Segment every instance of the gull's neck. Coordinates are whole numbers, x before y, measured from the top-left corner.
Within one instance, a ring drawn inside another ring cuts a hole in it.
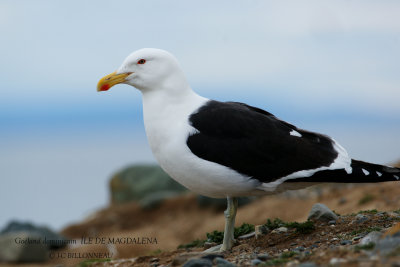
[[[185,88],[180,88],[180,93],[169,93],[165,90],[155,90],[143,92],[143,113],[144,123],[148,140],[153,153],[158,160],[162,162],[163,156],[163,152],[166,146],[174,145],[177,140],[181,143],[186,141],[187,136],[192,129],[189,122],[189,118],[192,113],[209,100],[196,94],[189,86]]]
[[[182,84],[177,87],[164,88],[156,90],[147,90],[142,92],[143,98],[143,108],[145,124],[155,120],[157,121],[162,120],[168,117],[168,120],[175,118],[177,119],[183,116],[188,116],[208,100],[208,99],[197,94],[192,90],[188,84]]]

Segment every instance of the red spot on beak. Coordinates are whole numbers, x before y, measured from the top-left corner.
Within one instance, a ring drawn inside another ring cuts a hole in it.
[[[106,90],[110,89],[110,85],[109,84],[105,84],[101,86],[100,91],[108,91]]]

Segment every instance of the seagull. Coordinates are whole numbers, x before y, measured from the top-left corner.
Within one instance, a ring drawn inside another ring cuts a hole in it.
[[[238,201],[238,197],[271,194],[297,189],[324,182],[357,183],[395,181],[400,180],[400,169],[352,159],[341,145],[329,136],[301,129],[276,117],[272,114],[262,109],[238,102],[222,102],[205,98],[194,92],[190,86],[176,58],[170,52],[153,48],[144,48],[131,53],[116,71],[100,79],[97,86],[97,91],[106,91],[116,84],[127,84],[136,88],[142,93],[144,122],[146,133],[152,152],[162,168],[175,180],[196,193],[215,198],[227,198],[227,208],[225,212],[225,228],[223,242],[217,249],[224,251],[230,250],[234,244],[234,227]]]

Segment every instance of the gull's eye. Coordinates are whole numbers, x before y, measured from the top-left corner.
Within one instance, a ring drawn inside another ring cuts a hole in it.
[[[145,64],[146,62],[146,60],[145,59],[141,59],[139,60],[138,60],[137,64]]]

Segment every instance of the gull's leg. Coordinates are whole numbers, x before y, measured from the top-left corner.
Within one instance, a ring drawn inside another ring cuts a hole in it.
[[[225,227],[223,243],[221,248],[220,251],[226,251],[231,249],[234,243],[234,230],[235,220],[238,203],[238,199],[234,197],[227,197],[227,208],[224,213],[225,215]]]

